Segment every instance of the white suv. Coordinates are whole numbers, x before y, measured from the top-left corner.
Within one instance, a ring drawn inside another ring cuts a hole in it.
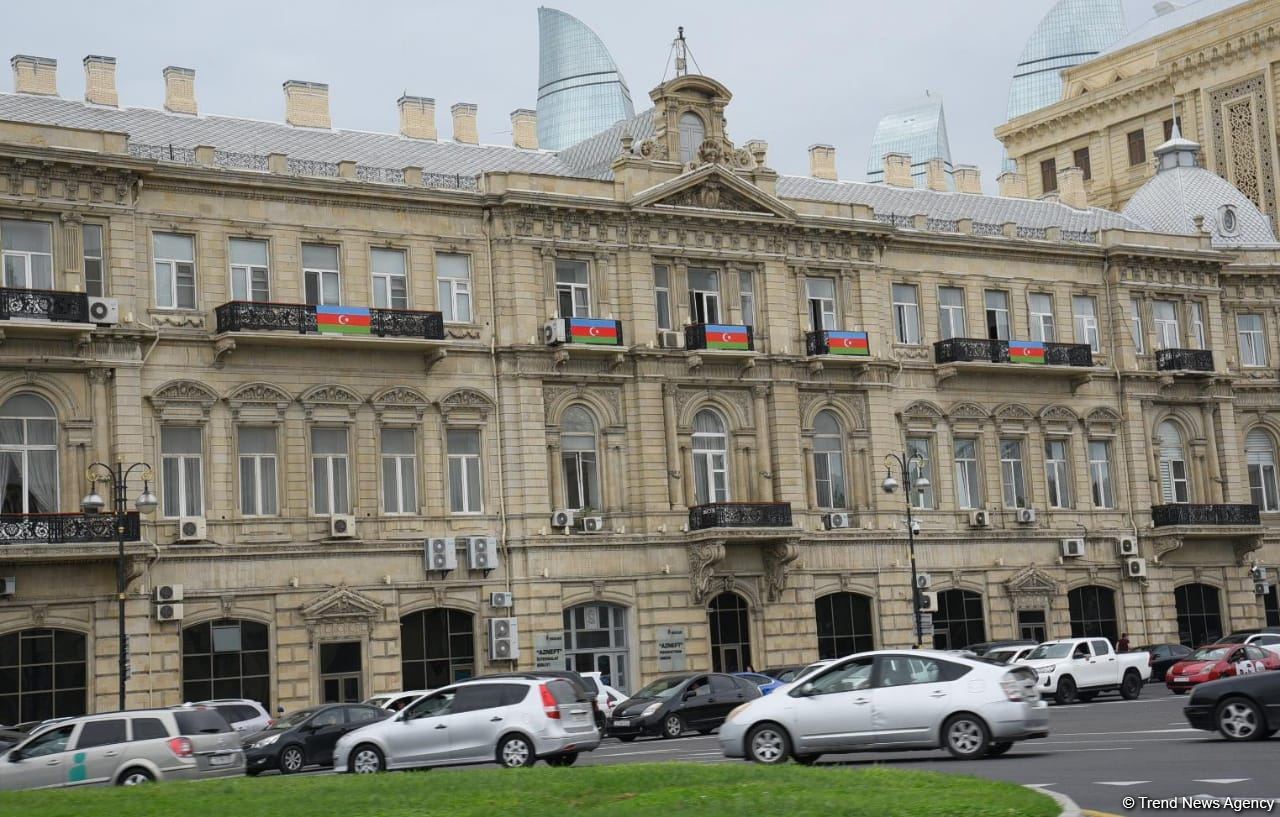
[[[249,699],[214,699],[186,704],[182,706],[213,709],[218,712],[237,733],[252,734],[271,728],[275,721],[259,702]]]

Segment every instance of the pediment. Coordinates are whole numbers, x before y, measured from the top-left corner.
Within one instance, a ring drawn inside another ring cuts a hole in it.
[[[1057,595],[1060,591],[1060,586],[1057,580],[1050,574],[1032,564],[1005,582],[1006,591],[1010,596],[1025,595]]]
[[[710,164],[638,193],[629,204],[635,208],[685,208],[755,214],[790,220],[796,217],[795,211],[780,200],[758,188],[719,165]]]
[[[322,593],[300,610],[304,621],[313,622],[338,619],[364,619],[368,620],[381,619],[384,613],[383,605],[346,586],[340,586]]]

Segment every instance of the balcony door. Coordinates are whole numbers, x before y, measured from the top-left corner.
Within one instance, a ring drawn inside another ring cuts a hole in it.
[[[48,223],[28,221],[4,220],[0,222],[0,242],[3,248],[3,274],[5,287],[53,290],[53,273],[51,243],[51,228]]]
[[[720,322],[720,288],[718,271],[713,269],[699,268],[688,269],[691,324],[715,324]]]
[[[727,436],[723,419],[714,411],[705,408],[695,416],[692,451],[694,462],[694,472],[696,504],[705,505],[714,502],[729,502],[727,455]]]
[[[1190,483],[1182,435],[1176,424],[1166,420],[1159,428],[1158,434],[1159,446],[1159,476],[1161,488],[1161,498],[1164,504],[1185,503],[1190,502]]]
[[[712,600],[708,611],[710,628],[713,671],[729,673],[745,671],[752,666],[748,608],[748,602],[741,596],[732,592],[723,592]]]

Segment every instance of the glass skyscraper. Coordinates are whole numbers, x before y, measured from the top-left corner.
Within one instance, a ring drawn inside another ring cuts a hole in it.
[[[924,97],[885,115],[878,124],[873,139],[867,165],[867,180],[874,183],[883,182],[884,155],[888,153],[902,153],[910,155],[912,176],[916,187],[925,187],[928,161],[940,157],[944,162],[948,179],[948,186],[953,189],[952,164],[941,95],[927,93]]]
[[[617,122],[634,116],[634,109],[628,86],[602,41],[591,29],[575,17],[555,9],[539,7],[539,85],[536,109],[539,146],[544,149],[558,151],[603,131]]]

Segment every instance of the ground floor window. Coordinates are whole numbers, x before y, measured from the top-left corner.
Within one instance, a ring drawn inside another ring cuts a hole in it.
[[[86,636],[72,631],[52,629],[29,629],[0,636],[0,723],[11,724],[34,720],[82,715],[87,712],[87,685]]]
[[[1018,610],[1017,614],[1018,636],[1021,639],[1033,640],[1039,642],[1047,641],[1047,633],[1046,616],[1044,610]]]
[[[182,678],[183,700],[189,702],[221,698],[248,698],[259,702],[269,708],[271,703],[269,646],[267,625],[252,620],[222,619],[184,627],[182,643]]]
[[[742,672],[752,665],[749,628],[748,603],[744,598],[734,592],[724,592],[713,598],[708,610],[711,638],[713,672]]]
[[[1278,589],[1276,584],[1272,584],[1267,595],[1264,598],[1265,619],[1267,626],[1280,626],[1280,600],[1278,600]]]
[[[938,593],[938,610],[933,615],[934,649],[960,649],[985,640],[985,620],[981,593],[962,589],[952,589]]]
[[[872,619],[872,601],[870,597],[862,594],[849,592],[840,592],[818,598],[815,603],[818,639],[819,659],[835,658],[874,649],[874,641]]]
[[[1114,591],[1105,587],[1089,585],[1069,590],[1068,597],[1071,632],[1072,638],[1105,637],[1114,642],[1118,641],[1118,630]]]
[[[600,672],[602,682],[623,692],[630,691],[627,667],[629,656],[626,633],[626,609],[618,605],[591,603],[569,608],[563,611],[565,668],[581,672]]]
[[[320,644],[320,675],[323,703],[349,703],[360,702],[364,697],[362,664],[363,643],[358,641],[326,643]]]
[[[474,615],[465,611],[446,608],[436,608],[411,614],[401,619],[402,676],[404,690],[433,689],[471,678],[475,673]]]
[[[1224,635],[1222,624],[1218,590],[1212,586],[1196,583],[1179,586],[1174,590],[1179,642],[1189,647],[1215,643]]]

